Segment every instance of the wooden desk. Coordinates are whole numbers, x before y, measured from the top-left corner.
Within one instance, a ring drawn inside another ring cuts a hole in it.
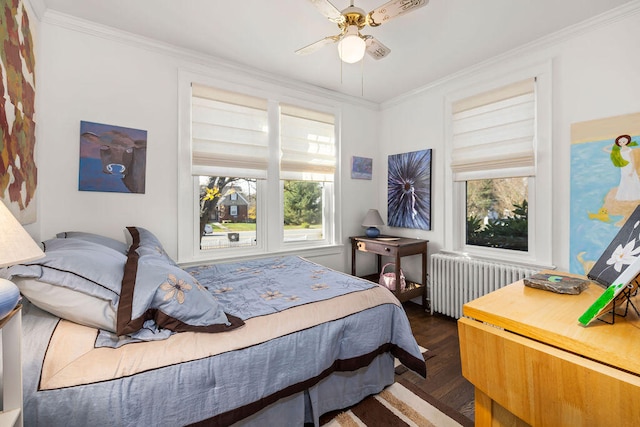
[[[603,293],[603,288],[593,284],[579,295],[564,295],[527,287],[520,281],[463,305],[463,317],[458,321],[463,375],[475,386],[475,426],[518,426],[522,425],[543,426],[634,426],[640,424],[640,406],[637,401],[640,394],[640,320],[631,308],[626,318],[616,318],[614,326],[596,320],[586,327],[580,325],[576,319]],[[638,306],[640,298],[636,296],[634,303]]]
[[[421,297],[423,309],[427,309],[426,296],[426,284],[427,248],[428,240],[424,240],[389,236],[380,236],[376,238],[372,238],[364,236],[350,236],[352,248],[352,275],[356,276],[356,254],[358,251],[372,253],[377,255],[377,274],[363,277],[373,281],[378,282],[382,265],[381,260],[382,256],[394,257],[396,277],[396,288],[393,292],[399,301],[403,302],[416,297]],[[406,288],[402,292],[399,285],[400,281],[398,274],[401,268],[401,258],[410,255],[422,255],[422,272],[421,283],[412,282],[406,279]]]

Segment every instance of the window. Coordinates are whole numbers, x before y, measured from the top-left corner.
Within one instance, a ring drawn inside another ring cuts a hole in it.
[[[192,206],[199,208],[192,215],[194,227],[179,224],[179,261],[184,262],[214,257],[218,259],[263,253],[275,253],[330,246],[336,242],[335,183],[337,151],[335,117],[330,108],[315,106],[303,101],[298,105],[290,100],[283,102],[264,96],[249,95],[242,90],[223,90],[189,81],[189,121],[181,122],[181,146],[191,153],[189,160],[183,155],[183,169],[189,169],[191,178],[181,171],[183,179],[192,182]],[[179,205],[181,218],[189,217],[189,208]],[[186,184],[180,187],[187,191],[190,185]],[[182,201],[188,199],[180,192]],[[187,238],[190,229],[193,237]]]
[[[474,180],[466,181],[466,244],[479,246],[522,251],[528,251],[528,179],[524,177]]]
[[[452,249],[478,255],[550,265],[551,255],[551,212],[550,163],[548,155],[550,146],[549,105],[550,98],[549,69],[541,66],[540,72],[504,85],[489,85],[487,90],[465,90],[463,96],[451,96],[448,103],[449,112],[450,170],[452,199],[449,205],[454,218],[448,231]]]
[[[534,137],[535,133],[535,79],[528,79],[507,86],[457,101],[453,105],[453,136],[452,167],[454,174],[454,180],[466,183],[466,245],[471,245],[523,251],[528,251],[527,178],[535,175]]]
[[[232,242],[237,242],[232,246],[257,246],[256,209],[256,189],[257,179],[242,179],[230,177],[208,176],[197,176],[199,182],[200,224],[201,235],[199,237],[201,250],[217,249],[230,247]]]
[[[281,164],[281,173],[283,189],[284,242],[290,242],[304,240],[320,241],[326,239],[328,222],[324,207],[328,204],[326,198],[330,191],[335,173],[336,159],[334,117],[332,115],[304,109],[292,105],[282,104],[280,110],[281,140],[282,157]]]

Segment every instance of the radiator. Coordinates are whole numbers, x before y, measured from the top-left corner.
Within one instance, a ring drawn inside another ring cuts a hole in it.
[[[439,253],[431,256],[431,311],[440,313],[457,319],[462,317],[462,308],[463,304],[535,273],[540,271],[532,267],[488,261],[489,260],[474,259],[459,255]]]

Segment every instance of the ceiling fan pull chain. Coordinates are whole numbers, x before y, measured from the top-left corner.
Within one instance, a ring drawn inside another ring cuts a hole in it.
[[[365,63],[364,57],[361,61],[361,96],[364,97],[364,61]]]

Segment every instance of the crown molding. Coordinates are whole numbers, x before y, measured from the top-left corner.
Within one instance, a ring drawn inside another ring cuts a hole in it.
[[[44,0],[24,0],[30,7],[38,21],[42,21],[44,15],[47,8],[44,2]]]
[[[534,51],[553,47],[597,28],[603,27],[627,18],[632,15],[640,13],[640,0],[634,0],[596,16],[515,48],[511,50],[439,79],[394,98],[380,103],[380,109],[383,110],[392,107],[410,99],[415,96],[433,89],[460,78],[466,77],[482,71],[488,67],[505,62]]]
[[[280,76],[217,57],[192,50],[179,47],[153,39],[145,37],[79,18],[50,9],[46,9],[42,22],[51,25],[143,49],[160,54],[171,56],[177,59],[188,61],[210,68],[242,75],[287,89],[293,90],[315,96],[319,96],[343,103],[355,105],[376,111],[380,111],[380,104],[340,93]],[[27,0],[41,3],[44,0]]]

